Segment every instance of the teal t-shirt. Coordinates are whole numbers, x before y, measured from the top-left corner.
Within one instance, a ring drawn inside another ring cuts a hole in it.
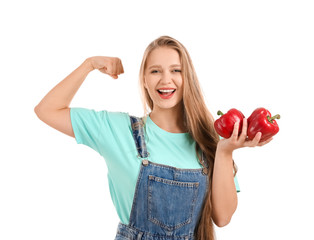
[[[87,145],[99,153],[105,160],[108,170],[107,174],[111,198],[121,222],[128,225],[137,180],[140,167],[142,161],[139,157],[133,137],[129,114],[121,112],[97,111],[91,109],[81,108],[71,108],[70,113],[72,126],[77,143]],[[157,126],[148,116],[147,118],[145,139],[149,155],[148,160],[157,163],[172,166],[178,168],[194,169],[203,167],[198,163],[195,147],[195,142],[192,138],[189,133],[171,133],[164,130]],[[234,179],[237,191],[240,191],[236,176]]]

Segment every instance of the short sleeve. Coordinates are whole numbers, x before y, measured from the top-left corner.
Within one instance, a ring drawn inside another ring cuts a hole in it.
[[[98,142],[101,126],[102,128],[102,123],[105,119],[104,120],[105,111],[96,111],[91,109],[81,108],[71,108],[70,110],[71,122],[76,141],[78,144],[82,144],[86,145],[90,147],[99,153],[99,140]]]
[[[108,153],[110,152],[118,151],[121,147],[121,145],[125,146],[125,139],[129,132],[130,124],[128,113],[118,112],[111,112],[104,110],[100,111],[96,111],[92,109],[82,108],[71,108],[70,110],[71,122],[76,141],[79,144],[83,144],[93,149],[103,156],[108,156]]]
[[[237,193],[238,192],[240,192],[240,189],[237,177],[236,175],[234,178],[234,181]]]

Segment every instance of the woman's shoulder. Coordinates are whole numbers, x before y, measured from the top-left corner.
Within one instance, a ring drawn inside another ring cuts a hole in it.
[[[74,118],[87,119],[85,120],[95,121],[100,123],[102,122],[106,122],[110,123],[114,125],[125,124],[129,122],[130,122],[130,118],[131,114],[127,112],[121,111],[113,111],[101,109],[101,110],[97,109],[80,107],[75,107],[71,108],[71,117]]]

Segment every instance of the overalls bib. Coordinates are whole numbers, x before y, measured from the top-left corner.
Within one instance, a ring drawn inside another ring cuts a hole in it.
[[[138,177],[128,226],[127,224],[119,223],[115,240],[194,240],[194,234],[195,228],[199,220],[204,200],[207,192],[208,182],[206,173],[203,168],[195,169],[186,169],[176,168],[171,166],[154,163],[148,160],[149,154],[147,151],[144,135],[142,120],[136,117],[130,116],[134,140],[140,157],[142,161]],[[202,161],[204,161],[203,154],[202,155]]]

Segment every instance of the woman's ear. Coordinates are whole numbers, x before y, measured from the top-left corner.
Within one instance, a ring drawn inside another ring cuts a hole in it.
[[[148,89],[147,88],[147,85],[145,75],[144,77],[144,88]]]

